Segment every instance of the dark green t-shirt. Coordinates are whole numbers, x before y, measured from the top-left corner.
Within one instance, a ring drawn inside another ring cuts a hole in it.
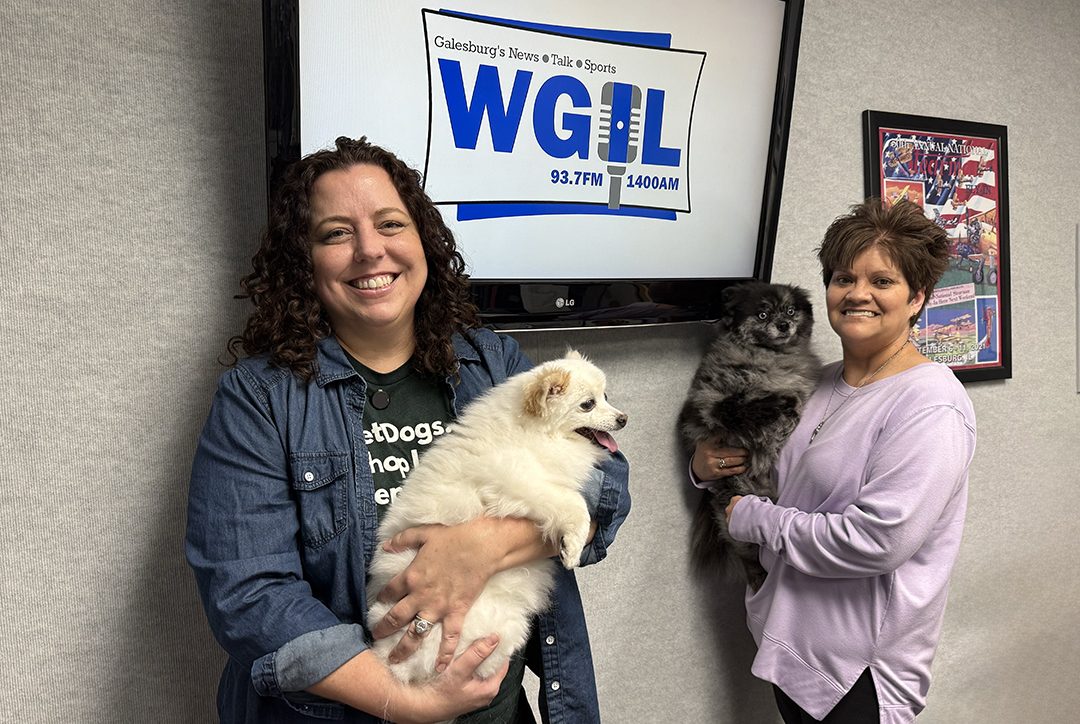
[[[352,365],[367,383],[367,401],[363,415],[363,433],[373,477],[379,521],[401,489],[408,474],[417,464],[422,453],[433,441],[448,431],[452,417],[449,400],[442,380],[417,372],[410,362],[389,373],[376,373],[354,359]]]
[[[382,517],[404,485],[407,475],[417,464],[423,451],[436,439],[451,430],[453,415],[444,382],[438,378],[420,373],[413,368],[411,360],[392,372],[379,374],[350,357],[350,362],[366,383],[367,399],[363,416],[363,433],[373,477],[378,518]],[[518,718],[519,706],[527,708],[521,685],[524,672],[524,658],[520,652],[512,658],[510,668],[495,698],[488,707],[456,718],[456,724],[509,724],[531,720],[531,716]]]

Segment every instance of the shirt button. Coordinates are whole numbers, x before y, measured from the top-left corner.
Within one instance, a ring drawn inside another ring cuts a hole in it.
[[[304,477],[305,481],[310,482],[314,480],[315,476],[313,472],[309,471],[305,472]]]
[[[555,637],[550,635],[548,636],[547,636],[545,640],[548,645],[553,645],[555,642]]]
[[[558,681],[554,681],[551,685],[551,689],[554,691],[558,691],[560,688],[560,684]]]

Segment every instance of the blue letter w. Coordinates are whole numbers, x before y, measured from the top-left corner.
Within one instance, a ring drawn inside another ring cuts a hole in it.
[[[532,75],[529,71],[517,70],[508,107],[504,107],[497,67],[480,64],[470,104],[466,97],[460,62],[446,59],[438,59],[455,145],[459,148],[475,149],[485,111],[491,132],[494,151],[512,153]]]

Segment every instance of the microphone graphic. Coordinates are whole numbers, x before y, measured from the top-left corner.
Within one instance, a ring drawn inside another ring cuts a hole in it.
[[[608,164],[609,182],[609,192],[608,209],[619,209],[623,178],[628,164],[637,159],[641,111],[641,90],[637,85],[608,81],[602,88],[600,111],[598,157]]]

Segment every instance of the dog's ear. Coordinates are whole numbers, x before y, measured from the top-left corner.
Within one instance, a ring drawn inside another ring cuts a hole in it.
[[[582,354],[576,350],[568,346],[564,358],[572,360],[579,360],[584,359]]]
[[[552,367],[536,375],[525,387],[523,408],[525,412],[536,417],[544,417],[548,409],[548,404],[550,400],[563,394],[567,391],[570,383],[570,372],[562,368]]]
[[[721,290],[720,297],[720,305],[718,321],[722,327],[729,327],[733,325],[735,317],[735,309],[738,303],[743,290],[743,285],[737,285],[726,287]]]

